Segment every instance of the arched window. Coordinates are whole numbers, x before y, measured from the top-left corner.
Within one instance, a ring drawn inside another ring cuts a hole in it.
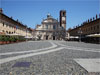
[[[8,31],[5,32],[8,34]]]
[[[3,25],[4,27],[4,23],[3,21]]]
[[[8,33],[11,34],[11,32]]]
[[[2,32],[5,32],[3,29]]]

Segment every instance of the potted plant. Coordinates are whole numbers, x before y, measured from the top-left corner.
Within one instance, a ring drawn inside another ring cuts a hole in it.
[[[2,35],[0,35],[0,45],[2,45],[3,44]]]
[[[15,39],[13,35],[12,39],[12,43],[14,43]]]
[[[7,35],[6,39],[6,43],[9,44],[9,37]]]
[[[19,42],[19,37],[17,37],[16,40],[16,42]]]
[[[15,35],[14,39],[14,42],[17,42],[17,37]]]
[[[3,36],[2,37],[3,44],[6,44],[6,38],[7,37]]]
[[[11,35],[9,39],[10,43],[12,43],[12,37]]]

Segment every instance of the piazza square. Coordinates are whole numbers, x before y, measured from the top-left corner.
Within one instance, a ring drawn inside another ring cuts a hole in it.
[[[99,8],[100,2],[99,0],[87,1],[76,1],[78,0],[72,1],[59,0],[49,1],[40,0],[42,1],[28,0],[21,0],[23,1],[15,0],[16,1],[8,0],[9,1],[5,0],[4,1],[0,1],[0,75],[100,75],[100,12],[98,12]]]

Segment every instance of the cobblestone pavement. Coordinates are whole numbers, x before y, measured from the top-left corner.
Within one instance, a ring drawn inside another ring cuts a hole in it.
[[[51,46],[52,46],[52,44],[45,41],[33,41],[35,42],[30,41],[29,42],[25,42],[12,44],[4,45],[0,45],[0,53],[9,52],[22,51],[32,50],[35,49],[45,48]]]
[[[79,58],[100,58],[100,48],[98,44],[93,44],[83,43],[75,42],[57,41],[41,41],[35,42],[29,41],[31,42],[26,42],[17,44],[5,45],[3,46],[2,44],[0,47],[0,75],[100,75],[100,72],[92,73],[90,73],[75,61],[74,60],[74,59]],[[30,63],[29,66],[26,66],[27,64],[21,67],[17,66],[13,66],[17,63],[20,63],[18,62]]]

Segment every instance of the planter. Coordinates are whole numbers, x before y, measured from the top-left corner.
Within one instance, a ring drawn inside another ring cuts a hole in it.
[[[16,42],[18,43],[20,41],[17,40]]]
[[[4,44],[3,43],[3,41],[0,41],[0,45]]]
[[[5,43],[9,44],[11,42],[8,41]]]
[[[6,41],[3,41],[3,44],[6,44]]]
[[[15,43],[13,41],[10,43]]]

